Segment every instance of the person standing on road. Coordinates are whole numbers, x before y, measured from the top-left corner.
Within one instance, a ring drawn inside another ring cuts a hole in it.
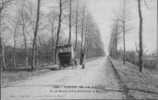
[[[84,52],[82,50],[80,60],[80,65],[82,65],[82,69],[84,69],[85,68],[84,63]]]
[[[85,50],[82,49],[80,57],[80,65],[82,65],[82,69],[86,68],[85,67]]]

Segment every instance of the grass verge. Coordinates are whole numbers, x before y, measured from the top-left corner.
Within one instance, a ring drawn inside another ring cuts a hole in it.
[[[37,76],[41,75],[50,71],[51,70],[45,69],[41,70],[29,71],[2,71],[1,74],[1,87],[5,87],[12,84],[14,82],[15,82],[27,79],[33,76]]]
[[[122,61],[116,60],[110,58],[114,67],[116,70],[120,78],[120,79],[126,87],[128,92],[128,95],[130,95],[135,98],[138,99],[157,99],[158,97],[158,71],[154,70],[156,71],[152,71],[150,70],[144,69],[142,73],[139,72],[138,66],[136,66],[130,63],[126,62],[125,66],[124,64],[123,66]]]

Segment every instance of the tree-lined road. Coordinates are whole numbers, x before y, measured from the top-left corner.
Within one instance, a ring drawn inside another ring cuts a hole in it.
[[[120,86],[108,61],[107,58],[103,57],[95,60],[90,61],[86,63],[86,68],[82,69],[78,67],[73,69],[69,68],[63,70],[53,71],[52,71],[40,76],[36,76],[20,82],[18,82],[15,84],[7,87],[1,88],[2,95],[1,99],[4,100],[41,100],[62,99],[109,99],[107,98],[114,99],[120,99],[125,98],[125,97]]]

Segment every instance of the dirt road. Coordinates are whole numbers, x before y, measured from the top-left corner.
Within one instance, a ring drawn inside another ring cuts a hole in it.
[[[16,83],[16,84],[3,88],[1,88],[1,100],[42,100],[63,99],[120,99],[125,98],[125,97],[113,72],[113,71],[105,57],[104,57],[91,61],[87,62],[86,64],[86,68],[82,69],[79,67],[73,69],[71,68],[63,69],[65,70],[52,71],[43,75],[30,78],[27,80],[21,81]]]

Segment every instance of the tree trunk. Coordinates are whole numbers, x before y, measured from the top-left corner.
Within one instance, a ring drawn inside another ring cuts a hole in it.
[[[1,62],[0,63],[2,65],[1,68],[2,70],[5,70],[8,67],[6,66],[6,61],[5,61],[5,47],[4,47],[3,41],[2,41],[2,22],[1,22],[2,21],[2,10],[3,10],[3,4],[2,4],[2,7],[0,7],[0,59],[1,59]],[[3,3],[3,2],[2,2]]]
[[[24,31],[24,27],[23,30],[23,36],[24,40],[25,52],[25,67],[28,67],[29,66],[28,61],[28,56],[27,43],[26,35]]]
[[[37,12],[36,21],[35,28],[33,41],[32,50],[32,59],[31,70],[33,70],[35,68],[36,64],[36,56],[35,58],[36,54],[36,48],[37,42],[36,44],[38,30],[39,26],[39,22],[40,10],[40,0],[38,0],[37,8]]]
[[[116,58],[117,56],[118,40],[119,36],[118,38],[119,32],[119,20],[117,19],[118,20],[114,20],[114,23],[112,27],[112,31],[111,35],[109,48],[110,54],[110,56]]]
[[[15,25],[14,36],[13,37],[14,38],[14,48],[13,48],[13,64],[15,69],[16,68],[16,36],[17,36],[17,25],[18,23],[17,23],[18,21],[15,24],[17,24]],[[18,20],[18,19],[17,19]]]
[[[5,57],[5,48],[3,42],[2,44],[2,57],[3,69],[4,71],[7,67]]]
[[[158,27],[157,30],[157,44],[156,42],[157,46],[157,62],[158,60]],[[158,16],[157,18],[157,28],[158,26]],[[158,8],[158,0],[157,2],[157,10]],[[157,17],[158,15],[158,9],[157,11]]]
[[[83,13],[82,18],[82,20],[81,25],[82,23],[81,30],[81,41],[80,54],[80,64],[84,63],[83,62],[83,54],[84,56],[83,52],[84,52],[83,48],[83,44],[84,32],[84,26],[85,22],[84,24],[85,18],[85,8],[83,8],[82,15]]]
[[[125,22],[123,22],[123,49],[124,47],[123,52],[123,64],[125,64],[126,58],[126,42],[125,29]]]
[[[69,7],[69,35],[68,44],[71,44],[71,10],[72,0],[69,0],[69,4],[70,2]]]
[[[36,42],[35,53],[35,65],[38,66],[39,64],[39,55],[38,57],[39,53],[39,47]]]
[[[76,11],[76,21],[74,22],[76,22],[75,26],[76,28],[76,32],[75,45],[75,52],[77,48],[78,35],[78,0],[75,2],[77,2]]]
[[[143,24],[143,20],[141,8],[141,2],[142,1],[138,0],[138,7],[139,21],[139,71],[142,72],[143,64],[143,59],[142,56],[143,58],[143,53],[142,40],[142,34]]]
[[[59,36],[61,27],[61,23],[62,19],[61,21],[62,13],[62,0],[60,0],[59,5],[60,12],[59,13],[58,23],[57,36],[56,43],[55,47],[56,45],[55,50],[55,65],[57,62],[57,48],[59,40]]]
[[[82,22],[81,25],[82,23],[81,30],[81,51],[82,53],[83,45],[83,40],[84,36],[83,38],[84,34],[84,24],[85,12],[85,8],[83,8],[82,14],[83,14],[82,18]]]
[[[3,0],[1,0],[0,13],[0,58],[2,59],[1,64],[2,62],[2,70],[6,69],[7,67],[5,59],[5,46],[2,40],[2,32],[1,34],[2,30],[2,22],[1,24],[2,18],[2,11],[7,7],[5,6],[10,5],[8,4],[14,0],[7,1]]]
[[[54,45],[55,47],[54,34],[54,20],[51,24],[51,29],[52,41],[51,49],[52,51],[52,59],[51,59],[54,63],[55,59],[54,58],[53,60],[55,52]]]
[[[1,67],[3,66],[2,63],[3,65],[2,60],[2,47],[1,34],[1,29],[0,32],[0,65],[1,69],[0,70],[4,69]]]
[[[13,63],[15,69],[16,67],[16,44],[14,44],[13,57]],[[15,43],[15,42],[14,41],[14,43]]]
[[[3,65],[2,64],[3,64],[3,60],[1,59],[3,59],[2,52],[2,37],[1,33],[2,35],[1,30],[1,8],[0,11],[0,64],[1,66],[2,65],[1,67],[0,65],[1,69],[2,70],[3,70]]]
[[[21,13],[21,18],[22,18],[22,34],[23,34],[24,49],[25,48],[25,67],[27,68],[30,65],[28,63],[27,37],[26,37],[26,33],[25,33],[25,18],[24,18],[24,8],[22,8],[23,9]],[[24,7],[24,4],[23,4],[23,7]],[[23,2],[24,3],[24,2]]]
[[[124,0],[124,4],[123,7],[124,5],[123,12],[123,18],[124,16],[123,21],[123,64],[125,64],[126,58],[126,0]]]

